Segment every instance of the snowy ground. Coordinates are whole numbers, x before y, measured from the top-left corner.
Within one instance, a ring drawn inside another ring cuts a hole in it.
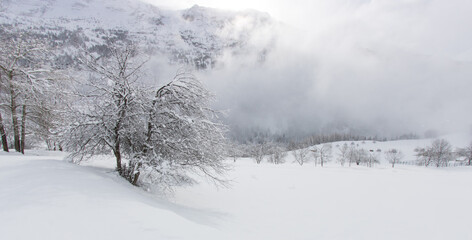
[[[0,227],[1,239],[178,239],[375,239],[472,239],[470,224],[472,213],[472,167],[443,168],[439,169],[403,165],[392,169],[385,163],[372,168],[360,167],[344,168],[334,164],[321,168],[308,164],[302,167],[289,161],[284,165],[256,164],[248,159],[240,159],[234,165],[234,170],[227,175],[233,180],[231,188],[217,188],[204,182],[195,186],[176,189],[174,196],[163,199],[131,186],[111,172],[102,159],[91,163],[87,166],[78,166],[61,161],[63,154],[34,151],[22,156],[14,153],[0,154]],[[390,148],[395,147],[407,152],[411,148],[430,141],[400,141],[387,143],[365,143],[366,147]],[[463,146],[462,141],[450,139],[455,146]]]
[[[19,239],[69,240],[74,239],[95,239],[100,240],[115,239],[218,239],[219,234],[218,230],[202,223],[204,219],[199,219],[199,215],[204,216],[199,211],[176,205],[155,198],[137,188],[131,186],[106,169],[79,166],[56,160],[62,156],[49,156],[50,161],[43,157],[36,157],[31,155],[24,157],[8,155],[1,155],[0,162],[0,231],[2,240]]]
[[[395,169],[341,168],[315,168],[311,166],[300,167],[296,165],[280,166],[256,166],[252,164],[238,164],[232,176],[236,180],[232,188],[216,190],[209,186],[203,185],[177,191],[175,201],[182,205],[224,213],[226,217],[221,220],[218,228],[229,233],[237,239],[472,239],[472,230],[469,225],[472,214],[472,169],[465,168],[445,169],[427,169],[415,167],[399,167]]]

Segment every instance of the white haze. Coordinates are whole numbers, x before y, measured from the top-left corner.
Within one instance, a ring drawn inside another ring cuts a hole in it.
[[[221,66],[215,71],[204,73],[209,85],[217,94],[220,108],[230,109],[230,123],[244,127],[260,127],[282,132],[289,130],[296,133],[320,131],[335,127],[350,127],[369,134],[394,135],[410,132],[422,133],[427,130],[434,129],[442,132],[468,131],[471,123],[472,95],[472,33],[469,26],[472,21],[472,2],[465,0],[382,0],[270,1],[241,1],[231,4],[220,1],[203,1],[174,1],[168,6],[184,8],[196,4],[204,6],[231,9],[255,8],[267,12],[285,24],[281,29],[273,29],[281,34],[263,64],[256,63],[256,56],[225,56],[220,60]],[[258,35],[255,44],[267,44],[268,40]]]

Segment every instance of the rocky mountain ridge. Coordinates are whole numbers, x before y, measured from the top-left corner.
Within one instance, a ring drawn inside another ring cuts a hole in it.
[[[0,4],[0,24],[2,28],[1,33],[6,34],[9,29],[22,30],[42,36],[62,48],[62,62],[71,61],[78,48],[86,48],[87,50],[105,54],[111,42],[118,40],[135,42],[149,53],[165,55],[170,63],[190,65],[198,69],[210,69],[216,66],[219,58],[225,54],[246,54],[250,52],[264,58],[276,40],[276,30],[278,23],[271,18],[268,14],[255,11],[233,12],[202,7],[197,5],[185,10],[167,10],[136,0],[16,0],[3,0]]]

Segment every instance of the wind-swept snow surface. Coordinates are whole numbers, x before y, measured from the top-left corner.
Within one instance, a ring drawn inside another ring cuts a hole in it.
[[[386,168],[346,167],[342,168],[333,166],[324,168],[316,167],[312,164],[307,164],[302,167],[297,164],[267,165],[240,161],[233,173],[234,183],[233,188],[216,190],[210,186],[203,185],[178,191],[175,198],[178,203],[201,209],[223,212],[229,216],[223,229],[238,239],[370,239],[472,239],[472,231],[470,224],[472,209],[470,202],[472,198],[472,168],[456,168],[438,169],[409,166],[398,166],[394,169]]]
[[[0,156],[0,225],[1,239],[5,240],[34,239],[56,240],[63,239],[104,239],[224,239],[214,228],[207,226],[210,222],[205,222],[208,214],[195,210],[187,209],[154,199],[140,189],[131,186],[108,169],[102,169],[77,166],[66,162],[31,156],[25,157],[8,155]]]
[[[168,200],[163,200],[130,185],[115,174],[104,161],[97,159],[87,164],[103,167],[79,166],[60,161],[63,156],[37,152],[21,156],[13,153],[0,155],[0,225],[1,239],[45,239],[49,240],[76,239],[189,239],[193,240],[230,239],[258,240],[263,239],[363,239],[442,239],[467,240],[472,239],[470,224],[472,213],[472,167],[431,168],[397,165],[393,169],[384,163],[373,168],[361,167],[341,167],[333,163],[328,164],[325,168],[315,167],[311,162],[301,166],[288,160],[286,164],[276,165],[265,163],[259,165],[248,159],[238,159],[228,177],[233,180],[231,188],[216,188],[212,185],[204,183],[191,187],[176,189],[175,195]],[[402,142],[391,142],[389,147],[403,148],[395,145]]]

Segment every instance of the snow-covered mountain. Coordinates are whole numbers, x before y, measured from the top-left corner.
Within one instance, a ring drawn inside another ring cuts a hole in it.
[[[64,49],[65,59],[73,55],[77,48],[85,46],[90,50],[99,52],[107,48],[110,42],[116,39],[134,41],[150,52],[167,56],[171,63],[191,64],[197,68],[206,69],[214,67],[219,57],[228,52],[232,54],[245,54],[249,52],[262,55],[266,54],[275,40],[277,34],[271,30],[276,28],[277,24],[268,14],[255,11],[233,12],[207,8],[196,5],[188,9],[176,11],[161,9],[155,6],[136,0],[2,0],[0,4],[0,23],[3,29],[13,28],[26,30],[49,39]],[[265,36],[263,41],[259,36],[255,42],[254,37],[260,32],[271,33],[271,36]]]

